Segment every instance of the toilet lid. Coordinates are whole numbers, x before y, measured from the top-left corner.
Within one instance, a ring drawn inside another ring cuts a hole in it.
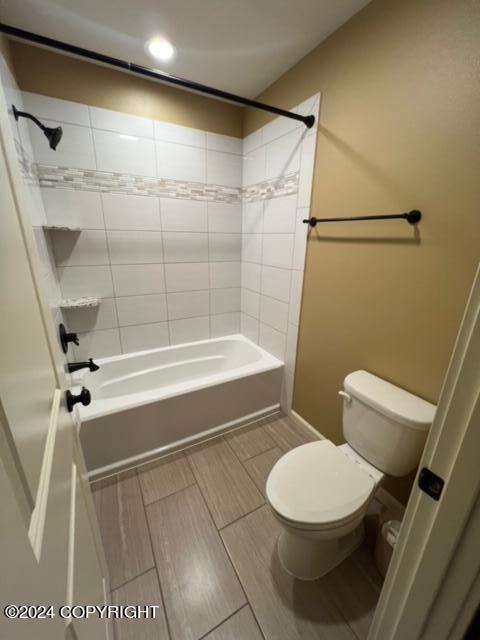
[[[375,484],[373,479],[367,472],[354,462],[348,459],[331,441],[323,440],[298,447],[289,452],[277,461],[268,478],[266,488],[267,497],[272,507],[284,518],[296,523],[315,524],[321,525],[347,521],[362,509],[373,491]]]

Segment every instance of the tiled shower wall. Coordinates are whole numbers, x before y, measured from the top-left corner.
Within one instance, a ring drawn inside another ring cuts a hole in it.
[[[97,296],[103,300],[97,308],[73,309],[63,312],[68,329],[81,334],[75,357],[100,357],[240,332],[285,362],[285,380],[281,406],[288,411],[291,406],[307,232],[302,221],[309,213],[317,128],[306,129],[303,124],[279,117],[243,140],[33,94],[15,89],[15,101],[50,126],[63,126],[64,134],[56,152],[50,150],[43,134],[29,122],[12,123],[29,191],[32,217],[55,321],[61,321],[58,299]],[[320,96],[316,94],[293,110],[318,116]],[[43,230],[43,225],[79,227],[79,231]]]
[[[71,309],[65,312],[68,328],[81,334],[77,357],[99,357],[236,333],[240,330],[242,140],[28,93],[23,93],[24,106],[49,126],[63,126],[64,134],[57,151],[50,150],[42,133],[33,126],[29,127],[48,224],[79,226],[81,231],[49,231],[62,297],[98,296],[103,300],[98,308]]]
[[[13,115],[11,106],[15,105],[20,111],[24,109],[22,94],[3,57],[0,54],[0,80],[9,113],[11,130],[15,145],[25,186],[23,194],[28,215],[33,228],[40,261],[41,275],[45,293],[51,310],[54,323],[58,325],[63,319],[58,303],[61,295],[49,237],[45,234],[43,226],[46,222],[46,216],[41,195],[36,169],[34,155],[26,120],[21,119],[17,122]]]
[[[244,139],[243,152],[242,265],[241,329],[242,333],[285,362],[285,381],[282,400],[284,410],[289,411],[291,406],[307,237],[308,225],[301,223],[309,214],[317,133],[317,126],[307,130],[302,123],[284,118],[277,118]],[[318,120],[320,97],[318,93],[294,109],[303,115],[314,114]]]

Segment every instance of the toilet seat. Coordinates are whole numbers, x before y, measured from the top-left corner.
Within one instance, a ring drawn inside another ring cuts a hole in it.
[[[318,530],[337,528],[361,517],[375,488],[375,481],[365,470],[348,458],[328,439],[303,445],[292,450],[279,459],[271,471],[267,481],[266,494],[271,506],[281,519],[293,527]]]

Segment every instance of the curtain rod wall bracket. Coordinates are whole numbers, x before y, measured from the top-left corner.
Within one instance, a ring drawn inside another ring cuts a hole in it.
[[[306,116],[292,112],[248,98],[247,98],[193,81],[158,71],[154,69],[109,56],[67,43],[8,25],[0,23],[0,32],[12,37],[56,50],[133,73],[137,75],[180,87],[192,91],[208,95],[214,98],[256,109],[262,110],[302,122],[307,128],[311,128],[315,121],[315,115]]]

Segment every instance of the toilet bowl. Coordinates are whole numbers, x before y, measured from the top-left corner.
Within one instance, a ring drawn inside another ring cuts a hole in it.
[[[359,456],[347,444],[337,448],[330,440],[320,440],[296,448],[283,456],[273,468],[267,480],[266,495],[275,516],[284,527],[277,546],[279,558],[285,570],[299,579],[311,580],[321,577],[336,566],[360,545],[363,539],[363,518],[376,488],[384,475],[365,461],[358,460]]]
[[[348,443],[338,446],[328,440],[321,440],[300,446],[283,455],[272,468],[266,483],[266,496],[272,510],[283,529],[277,544],[278,555],[285,570],[295,577],[309,581],[323,576],[339,564],[360,545],[363,539],[363,520],[369,504],[385,473],[395,476],[407,475],[417,466],[436,407],[432,404],[365,371],[356,371],[346,376],[343,390],[339,392],[343,399],[343,433]]]

